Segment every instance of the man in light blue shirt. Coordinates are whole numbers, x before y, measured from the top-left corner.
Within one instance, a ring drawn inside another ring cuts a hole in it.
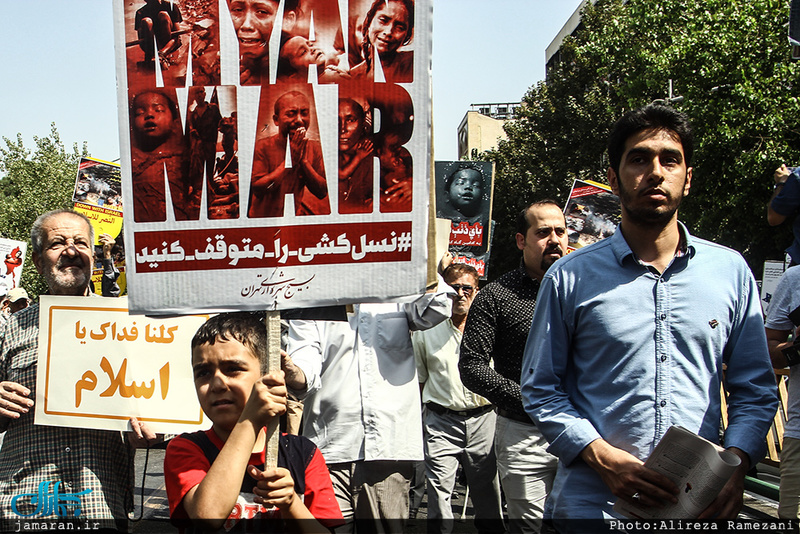
[[[609,140],[609,184],[622,203],[622,222],[613,237],[572,253],[554,264],[542,281],[522,368],[521,387],[525,409],[550,443],[549,451],[559,457],[559,467],[547,508],[558,527],[571,528],[559,519],[599,519],[612,516],[612,506],[618,498],[652,507],[674,502],[679,489],[668,479],[642,465],[669,426],[679,425],[716,443],[720,439],[720,388],[725,363],[729,422],[723,445],[743,459],[736,473],[700,518],[735,518],[741,507],[745,473],[764,456],[766,433],[777,408],[776,387],[767,348],[756,284],[743,258],[735,251],[691,236],[677,218],[678,206],[691,187],[692,132],[687,118],[669,107],[650,105],[626,114],[614,127]]]

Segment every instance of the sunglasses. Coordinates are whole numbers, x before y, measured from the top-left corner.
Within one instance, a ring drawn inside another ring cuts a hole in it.
[[[451,283],[451,287],[458,293],[459,291],[463,291],[464,295],[468,296],[472,294],[474,290],[474,287],[470,285],[452,284]]]

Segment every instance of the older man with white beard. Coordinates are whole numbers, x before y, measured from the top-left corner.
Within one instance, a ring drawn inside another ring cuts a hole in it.
[[[127,530],[128,511],[132,508],[132,476],[133,448],[157,437],[133,417],[131,423],[134,430],[126,440],[120,432],[34,425],[34,403],[36,383],[39,330],[39,302],[11,316],[5,329],[0,351],[0,431],[7,430],[0,457],[0,531],[16,530],[27,516],[38,521],[58,518],[60,524],[89,521],[98,528]],[[90,296],[90,290],[94,233],[89,220],[81,214],[70,210],[56,210],[44,214],[36,220],[31,231],[32,258],[38,272],[45,278],[50,295]],[[41,504],[35,497],[50,492],[60,493],[62,500],[48,510],[36,511]]]

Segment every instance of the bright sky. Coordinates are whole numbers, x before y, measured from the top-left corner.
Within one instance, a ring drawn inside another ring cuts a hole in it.
[[[0,2],[0,101],[0,136],[14,140],[20,132],[26,147],[33,148],[33,136],[45,137],[54,121],[66,146],[86,141],[93,157],[115,161],[119,156],[119,142],[113,38],[112,2],[108,0],[26,0]],[[457,158],[456,130],[471,103],[519,101],[528,88],[544,77],[545,49],[582,1],[576,0],[434,0],[434,44],[433,63],[435,155],[438,161]]]

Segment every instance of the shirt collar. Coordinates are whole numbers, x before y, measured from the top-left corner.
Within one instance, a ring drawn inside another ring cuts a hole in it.
[[[619,264],[622,265],[624,260],[629,256],[636,262],[641,262],[630,248],[621,231],[621,225],[618,225],[614,234],[609,239],[611,243],[612,250]],[[678,221],[678,225],[680,237],[678,249],[675,254],[675,258],[689,257],[693,257],[695,252],[694,239],[688,231],[688,230],[682,222]]]
[[[536,279],[530,276],[527,271],[525,267],[524,261],[524,257],[520,259],[519,266],[516,271],[521,276],[523,280],[527,280],[531,283],[537,284],[541,283]]]

